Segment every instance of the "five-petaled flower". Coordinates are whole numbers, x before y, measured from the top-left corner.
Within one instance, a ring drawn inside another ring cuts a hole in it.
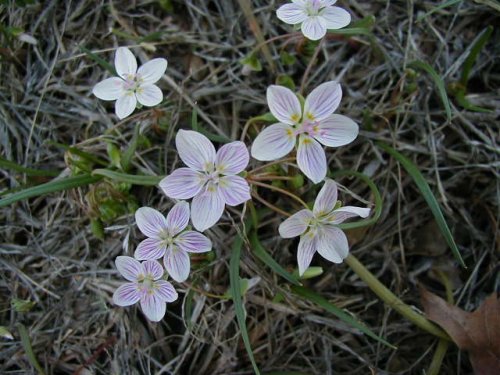
[[[166,196],[176,199],[186,199],[193,198],[191,208],[191,219],[194,226],[198,231],[203,231],[211,227],[219,220],[223,213],[225,205],[236,206],[250,199],[250,187],[245,179],[237,175],[245,169],[249,161],[248,150],[243,142],[236,141],[224,145],[216,152],[212,143],[203,135],[194,131],[179,130],[176,137],[176,145],[180,158],[189,167],[176,169],[159,183]]]
[[[342,8],[333,6],[336,0],[293,0],[293,2],[288,4],[282,5],[277,11],[277,17],[286,23],[294,25],[301,24],[302,33],[310,40],[318,40],[324,37],[328,29],[339,29],[348,25],[351,20],[350,14]]]
[[[130,115],[135,110],[138,101],[142,105],[150,107],[157,105],[162,101],[163,97],[162,91],[155,84],[164,74],[167,67],[167,60],[163,58],[156,58],[146,63],[137,70],[137,63],[136,59],[129,49],[125,47],[121,47],[117,49],[115,56],[115,67],[119,77],[114,77],[108,78],[98,83],[93,90],[94,95],[101,99],[110,101],[117,100],[115,108],[115,112],[118,118],[122,119]]]
[[[356,216],[365,218],[370,214],[370,209],[351,206],[342,207],[335,209],[337,202],[337,188],[336,184],[333,180],[327,179],[323,187],[320,191],[315,201],[313,210],[304,209],[296,213],[284,221],[279,227],[279,232],[282,238],[292,238],[300,235],[297,258],[298,258],[299,274],[302,275],[306,271],[310,264],[313,256],[316,251],[326,259],[334,263],[341,263],[348,255],[349,249],[347,239],[342,230],[336,226],[349,218]]]
[[[338,147],[352,142],[358,135],[358,126],[354,121],[343,115],[333,114],[340,102],[342,96],[341,85],[334,81],[329,81],[315,88],[306,98],[303,112],[299,99],[290,89],[282,86],[272,85],[267,90],[267,100],[271,112],[280,122],[264,129],[256,138],[251,149],[251,153],[254,158],[261,161],[276,160],[288,154],[295,146],[297,136],[299,140],[297,154],[297,164],[302,172],[315,183],[322,181],[326,176],[327,168],[326,156],[321,144],[331,147]]]
[[[147,207],[143,207],[138,209],[135,214],[136,222],[141,232],[148,237],[139,244],[133,256],[139,260],[146,260],[157,259],[163,257],[165,267],[169,275],[177,282],[182,282],[188,278],[190,270],[190,262],[189,253],[201,253],[210,251],[212,246],[211,241],[202,234],[191,230],[185,230],[188,224],[190,215],[189,205],[186,201],[182,201],[175,204],[168,214],[166,218],[157,210]]]
[[[142,263],[131,257],[125,256],[118,256],[115,261],[116,266],[121,275],[130,282],[121,285],[113,294],[113,300],[116,305],[123,306],[129,306],[139,302],[143,312],[149,320],[156,322],[160,321],[164,317],[166,310],[166,304],[177,300],[178,295],[171,283],[161,279],[164,272],[163,267],[157,261],[149,260]]]

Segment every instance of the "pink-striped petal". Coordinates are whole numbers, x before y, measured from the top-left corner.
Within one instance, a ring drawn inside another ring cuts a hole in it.
[[[115,305],[122,306],[129,306],[134,304],[138,302],[140,298],[140,294],[138,289],[138,285],[135,283],[126,283],[117,288],[113,295],[113,301]]]
[[[137,104],[137,100],[135,94],[128,92],[118,98],[115,105],[115,113],[119,119],[123,119],[127,117],[134,112]]]
[[[140,304],[142,310],[145,315],[150,321],[157,322],[161,320],[164,316],[166,312],[166,304],[160,297],[155,294],[145,294],[141,299]]]
[[[219,189],[224,199],[226,204],[230,206],[235,206],[243,203],[251,199],[250,191],[250,187],[247,181],[243,178],[239,176],[225,176],[219,179]]]
[[[308,227],[310,221],[313,217],[312,211],[304,209],[289,217],[285,221],[280,224],[279,229],[280,236],[284,238],[292,238],[300,235],[304,233]]]
[[[192,201],[191,208],[191,220],[194,226],[198,231],[202,232],[216,224],[222,215],[225,207],[225,200],[217,187],[213,185],[208,185],[205,191],[195,196]]]
[[[186,228],[188,224],[190,215],[189,203],[182,201],[175,204],[169,212],[166,219],[169,235],[173,236],[179,233]]]
[[[288,124],[277,123],[266,128],[257,136],[252,145],[251,150],[252,157],[261,161],[269,161],[278,159],[288,154],[294,148],[296,141],[296,137],[291,126],[287,125]]]
[[[161,300],[168,303],[174,302],[178,298],[178,294],[173,286],[170,282],[163,280],[159,280],[154,283],[154,294]]]
[[[330,117],[318,123],[319,133],[314,135],[314,138],[324,145],[331,147],[339,147],[351,143],[357,136],[359,132],[359,127],[354,121],[347,117],[342,115],[332,114]]]
[[[100,82],[94,86],[93,90],[93,94],[100,99],[109,101],[112,100],[116,100],[121,97],[124,93],[123,85],[124,81],[120,78],[116,77],[111,77]]]
[[[333,211],[329,217],[329,221],[333,224],[337,224],[341,223],[346,220],[353,217],[360,217],[365,218],[369,216],[371,210],[368,208],[363,208],[352,206],[344,206]]]
[[[163,94],[160,88],[155,85],[151,84],[149,85],[142,85],[136,92],[136,97],[138,102],[143,105],[149,107],[155,106],[159,104],[163,99]]]
[[[304,5],[298,4],[288,3],[290,4],[285,4],[278,8],[277,13],[277,17],[282,21],[288,24],[292,24],[293,25],[301,23],[308,18],[307,10]]]
[[[309,179],[315,183],[318,183],[325,178],[327,170],[326,158],[325,153],[322,147],[319,143],[309,136],[302,134],[299,138],[299,144],[297,154],[297,163],[299,168]]]
[[[299,275],[302,276],[309,266],[311,262],[317,246],[317,240],[315,232],[310,231],[300,237],[298,248],[297,259],[298,261]]]
[[[164,216],[158,211],[152,208],[148,207],[141,207],[136,211],[135,215],[135,219],[138,226],[141,232],[145,235],[151,238],[161,239],[161,234],[167,232],[168,228],[167,222]]]
[[[117,72],[119,76],[125,79],[129,78],[130,74],[135,76],[137,69],[137,62],[135,57],[129,49],[125,47],[121,47],[117,49],[115,56],[115,67]]]
[[[337,202],[338,195],[337,191],[337,187],[336,182],[330,179],[326,179],[325,184],[319,192],[315,201],[313,211],[316,217],[324,215],[330,213],[334,208]]]
[[[163,58],[156,58],[149,61],[140,67],[137,72],[137,79],[141,81],[144,85],[148,85],[153,84],[160,80],[167,68],[167,60]]]
[[[214,166],[216,155],[215,148],[208,138],[201,134],[195,131],[183,130],[182,129],[178,131],[176,138],[176,146],[180,157],[187,166],[198,171],[210,171]]]
[[[304,106],[304,118],[310,121],[320,121],[327,118],[337,109],[342,97],[342,92],[340,84],[335,81],[330,81],[322,84],[315,88],[306,98]]]
[[[164,272],[163,268],[159,262],[154,260],[148,260],[142,263],[143,271],[146,277],[152,278],[153,280],[157,280],[161,278],[163,276]]]
[[[323,38],[325,35],[327,30],[324,19],[319,16],[310,16],[302,23],[301,28],[303,34],[309,39],[314,41]]]
[[[199,193],[205,183],[206,180],[203,174],[192,169],[188,168],[178,168],[169,175],[162,179],[159,186],[168,197],[176,199],[188,199],[193,197]]]
[[[151,260],[161,258],[165,253],[167,248],[163,241],[158,239],[152,238],[147,238],[139,243],[134,253],[135,259],[140,260]]]
[[[136,281],[142,274],[143,270],[141,264],[135,259],[131,257],[127,256],[118,256],[115,261],[115,264],[119,272],[123,277],[129,281]]]
[[[185,231],[177,236],[174,241],[175,245],[176,245],[183,251],[193,253],[201,253],[210,251],[212,247],[212,243],[207,237],[200,233],[195,231]]]
[[[249,162],[249,154],[246,146],[243,142],[237,141],[222,146],[217,152],[216,155],[215,167],[218,172],[227,175],[234,175],[239,173],[243,171],[247,166]]]
[[[267,93],[266,93],[268,105],[271,112],[278,121],[287,124],[292,125],[298,122],[301,118],[301,105],[296,95],[289,89],[283,86],[272,85],[267,88]]]
[[[320,12],[320,16],[323,20],[326,28],[329,29],[339,29],[344,27],[350,24],[351,20],[351,16],[349,12],[344,9],[339,7],[334,6],[332,7],[328,7]]]
[[[188,253],[185,252],[177,247],[174,246],[167,251],[164,260],[164,264],[166,269],[168,273],[175,281],[179,282],[183,282],[188,278],[190,270],[190,259]]]
[[[336,0],[320,0],[319,3],[320,1],[320,6],[321,8],[333,5],[335,2],[336,4]]]
[[[318,234],[317,249],[318,253],[326,259],[334,263],[341,263],[348,255],[349,249],[347,239],[345,234],[340,229],[330,225],[324,225],[320,230]]]

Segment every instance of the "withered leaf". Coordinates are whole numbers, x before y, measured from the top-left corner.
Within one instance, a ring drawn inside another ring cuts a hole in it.
[[[480,375],[496,375],[500,374],[500,299],[498,299],[497,293],[494,293],[485,300],[478,309],[473,312],[467,312],[455,306],[448,303],[441,298],[421,287],[421,296],[423,307],[428,318],[441,326],[448,334],[461,350],[467,351],[475,374]]]

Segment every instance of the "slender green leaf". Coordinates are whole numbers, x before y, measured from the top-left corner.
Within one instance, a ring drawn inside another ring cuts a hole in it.
[[[109,71],[112,75],[117,76],[119,76],[118,75],[113,65],[110,64],[110,63],[103,59],[99,56],[86,48],[82,46],[80,46],[80,50],[83,52],[90,58],[96,62],[105,69]]]
[[[98,157],[94,155],[81,150],[73,146],[69,146],[61,143],[50,141],[47,142],[47,143],[61,148],[75,155],[80,157],[80,158],[92,163],[98,164],[102,166],[108,166],[109,163],[105,160],[101,159]]]
[[[28,333],[26,328],[23,324],[19,323],[17,325],[19,336],[20,336],[22,345],[25,351],[27,357],[32,366],[35,368],[40,375],[46,375],[44,370],[37,360],[32,348],[31,341]]]
[[[106,169],[96,169],[92,171],[92,175],[97,176],[103,176],[110,179],[120,182],[124,182],[129,183],[134,185],[153,186],[158,185],[162,178],[158,176],[144,175],[135,175],[127,174]]]
[[[488,26],[479,34],[473,43],[470,52],[465,61],[463,65],[462,75],[460,82],[464,87],[466,87],[472,68],[479,54],[489,39],[493,31],[493,26]]]
[[[474,105],[474,104],[470,103],[470,101],[465,97],[466,92],[465,88],[458,90],[456,94],[455,93],[455,98],[459,105],[465,109],[471,111],[483,113],[491,113],[494,111],[493,110]]]
[[[46,183],[31,187],[12,194],[0,200],[0,207],[7,206],[15,202],[38,196],[40,196],[55,192],[67,190],[77,187],[85,186],[98,181],[103,177],[96,176],[92,176],[88,174],[84,174],[82,175],[74,176],[50,181]]]
[[[421,21],[430,15],[440,10],[450,6],[454,5],[463,1],[464,0],[448,0],[441,4],[435,7],[434,7],[429,11],[422,15],[417,18],[417,22],[419,22]]]
[[[438,90],[438,92],[446,112],[448,122],[450,122],[452,117],[451,108],[446,90],[445,85],[442,79],[434,69],[434,68],[425,62],[417,60],[410,63],[409,66],[414,68],[423,70],[429,74],[434,81]]]
[[[402,164],[406,171],[410,174],[428,205],[432,212],[440,230],[453,253],[455,257],[464,268],[467,268],[463,260],[444,217],[440,207],[427,182],[418,169],[410,160],[390,146],[380,142],[377,144]]]
[[[233,299],[237,320],[240,328],[243,341],[253,367],[255,374],[260,375],[260,373],[254,358],[246,325],[245,320],[245,316],[246,314],[243,305],[241,290],[239,271],[239,266],[242,244],[243,246],[243,238],[239,235],[235,240],[232,247],[232,253],[230,261],[230,288]]]
[[[20,173],[23,173],[29,176],[55,177],[61,173],[55,170],[40,170],[24,167],[16,163],[0,157],[0,167],[3,168],[13,170]]]
[[[363,324],[345,312],[341,309],[337,307],[324,298],[318,294],[304,287],[296,286],[291,287],[293,293],[314,303],[336,316],[341,320],[351,326],[356,328],[368,336],[378,341],[391,348],[396,349],[396,347],[374,333]]]
[[[123,154],[121,158],[121,166],[124,172],[127,172],[130,166],[131,161],[134,154],[137,148],[139,138],[139,134],[140,126],[136,125],[132,139],[129,146]]]

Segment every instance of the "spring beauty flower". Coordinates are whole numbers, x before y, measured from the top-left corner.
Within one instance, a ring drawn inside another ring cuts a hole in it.
[[[347,239],[342,230],[336,226],[349,218],[357,216],[365,218],[369,215],[371,209],[351,206],[336,208],[337,200],[337,187],[335,182],[328,178],[320,191],[315,201],[313,210],[304,209],[296,213],[284,221],[279,227],[279,232],[282,238],[292,238],[300,235],[297,258],[298,258],[299,274],[302,276],[309,266],[313,256],[316,251],[324,258],[334,263],[341,263],[348,255],[349,249]]]
[[[341,85],[334,81],[330,81],[320,85],[311,92],[305,100],[303,112],[298,97],[289,89],[282,86],[272,85],[267,90],[267,101],[271,112],[280,122],[266,128],[256,137],[251,149],[252,156],[257,160],[264,161],[276,160],[290,153],[295,146],[298,137],[297,164],[301,171],[316,184],[326,177],[327,167],[326,156],[322,146],[337,147],[350,143],[358,136],[358,126],[354,121],[343,115],[333,114],[340,102],[342,95]]]
[[[133,256],[139,260],[148,260],[157,259],[163,257],[164,265],[169,275],[177,282],[182,282],[188,278],[190,270],[190,262],[189,253],[201,253],[210,251],[212,247],[211,241],[202,234],[191,230],[185,230],[188,224],[190,215],[189,206],[187,202],[182,201],[175,204],[168,214],[166,218],[159,212],[153,208],[145,207],[139,208],[135,214],[136,222],[141,232],[148,237],[139,244]]]
[[[164,317],[166,310],[166,304],[177,300],[178,295],[171,283],[161,279],[164,272],[163,267],[157,261],[149,260],[142,263],[131,257],[125,256],[119,256],[115,261],[116,266],[121,275],[129,281],[120,286],[113,294],[113,300],[116,305],[121,306],[129,306],[139,302],[142,310],[148,319],[154,322],[160,321]]]
[[[340,7],[332,6],[337,0],[293,0],[293,2],[281,6],[277,11],[277,17],[284,22],[288,24],[295,25],[301,24],[301,31],[309,40],[318,40],[324,37],[328,29],[339,29],[345,27],[350,23],[351,19],[350,13]]]
[[[116,99],[115,112],[119,119],[127,118],[135,109],[138,102],[143,105],[149,107],[155,106],[161,102],[163,98],[162,91],[155,84],[164,74],[167,67],[167,60],[163,58],[156,58],[149,61],[137,69],[137,62],[135,57],[127,47],[121,47],[117,49],[115,56],[115,67],[119,77],[114,77],[108,78],[100,82],[94,87],[93,92],[95,96],[103,100],[112,101]]]
[[[188,168],[178,168],[160,182],[160,186],[168,197],[176,199],[186,199],[193,198],[191,206],[191,220],[195,228],[199,231],[203,231],[211,227],[219,220],[223,213],[225,205],[234,206],[241,204],[250,199],[250,187],[245,179],[237,175],[245,169],[249,161],[249,156],[245,143],[237,141],[224,145],[216,152],[212,143],[203,135],[194,131],[179,130],[176,137],[176,147],[182,161],[186,164]]]

